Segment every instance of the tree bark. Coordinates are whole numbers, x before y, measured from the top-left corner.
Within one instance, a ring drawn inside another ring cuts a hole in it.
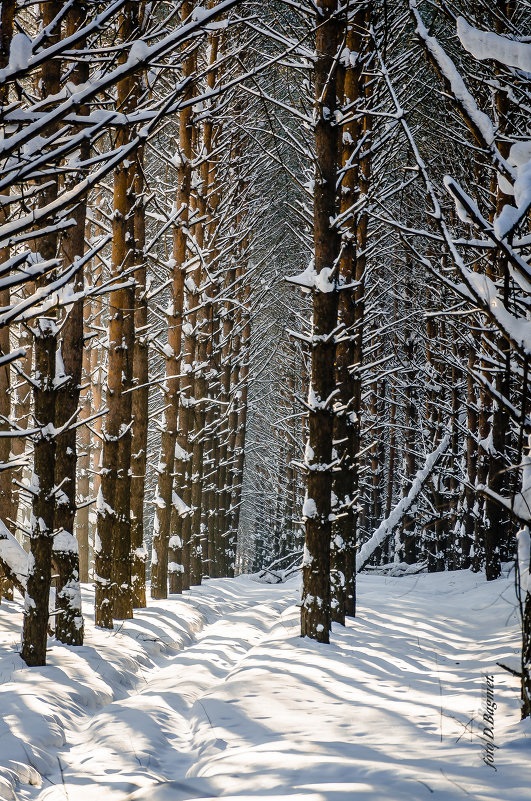
[[[8,64],[11,41],[13,32],[15,8],[16,4],[15,0],[8,0],[0,5],[0,70]],[[13,523],[9,522],[12,517],[13,505],[13,470],[3,469],[0,473],[0,518],[13,534],[15,534],[16,517]],[[0,366],[0,415],[2,420],[0,424],[1,430],[9,430],[10,426],[8,422],[11,414],[11,388],[10,369],[9,365]],[[10,326],[3,326],[0,330],[0,354],[5,355],[10,352]],[[11,450],[11,440],[7,437],[0,437],[0,463],[5,465],[9,462]],[[0,601],[3,594],[7,597],[12,596],[12,592],[9,580],[0,575]],[[0,86],[0,107],[7,105],[9,98],[8,85]],[[9,306],[10,296],[9,288],[0,291],[0,306],[5,307]],[[10,256],[10,247],[2,247],[0,251],[0,263],[6,262]],[[0,225],[5,224],[8,220],[4,207],[0,207]]]
[[[178,482],[183,462],[175,457],[180,419],[179,407],[181,384],[178,375],[180,370],[184,305],[184,288],[186,269],[189,210],[191,186],[192,132],[192,107],[188,106],[179,112],[179,131],[177,180],[178,190],[176,203],[179,215],[174,228],[170,312],[168,316],[168,352],[166,358],[166,378],[164,390],[164,410],[161,438],[161,453],[158,469],[151,569],[151,594],[154,599],[167,598],[169,573],[170,593],[183,592],[182,539],[182,518],[175,508],[173,498],[175,492],[182,493],[182,487]],[[192,76],[195,60],[192,54],[183,61],[184,78]],[[181,8],[181,19],[185,20],[192,11],[193,3],[185,0]],[[192,96],[192,86],[189,84],[183,96],[188,99]],[[183,445],[181,437],[179,447]]]
[[[134,288],[126,285],[111,291],[109,301],[107,400],[108,412],[106,416],[102,458],[101,483],[97,500],[98,532],[95,551],[96,624],[104,628],[113,628],[113,616],[122,619],[132,617],[131,562],[130,475],[132,404],[131,394],[133,371],[134,339]],[[134,170],[129,163],[122,162],[114,171],[112,235],[112,275],[118,279],[132,263],[132,243],[134,235],[134,221],[132,197]],[[125,42],[138,27],[137,4],[127,1],[121,15],[121,36]],[[125,78],[118,83],[118,109],[126,113],[135,105],[135,89],[132,78]],[[117,129],[116,146],[125,145],[130,136],[126,126]],[[119,57],[125,62],[125,53]]]
[[[35,426],[38,430],[35,436],[33,474],[31,484],[33,503],[30,536],[30,557],[25,601],[21,656],[28,666],[38,666],[46,664],[46,649],[48,625],[55,509],[55,489],[54,485],[56,446],[55,430],[57,393],[55,385],[56,369],[57,330],[55,318],[39,317],[33,326],[35,357],[34,388],[33,393]],[[42,66],[40,88],[42,98],[58,95],[60,87],[60,61],[51,59]],[[57,257],[57,232],[53,231],[38,238],[36,245],[43,261]],[[39,4],[43,27],[51,25],[61,8],[61,2],[47,2]],[[45,205],[53,201],[58,194],[57,177],[47,181],[50,185],[41,191],[39,202]],[[60,40],[60,27],[56,26],[49,38],[50,45]],[[47,277],[38,280],[36,285],[46,287]],[[55,132],[49,127],[47,134]]]
[[[325,643],[329,642],[330,616],[330,562],[333,414],[332,408],[335,385],[334,361],[335,357],[334,331],[336,327],[338,302],[335,273],[339,254],[339,235],[333,221],[336,216],[336,187],[338,159],[337,129],[335,125],[336,95],[336,67],[334,62],[340,42],[340,26],[337,16],[337,0],[320,0],[317,5],[315,80],[315,125],[314,134],[316,163],[314,197],[314,240],[316,285],[313,290],[313,316],[309,402],[309,437],[307,453],[307,497],[304,508],[305,524],[305,557],[303,563],[303,591],[301,611],[301,634]]]
[[[83,299],[74,302],[63,323],[60,342],[61,361],[64,368],[64,383],[58,388],[56,404],[56,428],[67,426],[66,430],[58,437],[56,449],[55,483],[60,489],[56,494],[54,556],[58,577],[56,592],[56,607],[59,613],[56,619],[56,638],[69,645],[81,645],[83,641],[83,625],[79,579],[79,558],[78,543],[74,536],[74,524],[76,509],[77,429],[72,427],[78,411],[82,376],[83,348]],[[62,238],[60,250],[64,266],[71,264],[84,253],[87,200],[84,196],[71,212],[77,224],[66,231]],[[67,20],[67,35],[73,34],[85,23],[87,12],[86,4],[80,1],[70,10]],[[89,73],[88,63],[82,59],[73,69],[71,79],[74,84],[85,83]],[[85,161],[90,156],[90,144],[85,140],[80,147],[80,160]],[[73,289],[76,293],[83,289],[83,271],[79,270],[76,276]],[[79,114],[87,114],[87,108],[82,106]],[[76,49],[81,49],[84,44],[81,40]],[[78,181],[77,175],[71,180]]]
[[[331,612],[333,621],[345,624],[345,615],[354,616],[356,605],[355,576],[355,560],[358,518],[359,467],[358,460],[361,432],[361,369],[363,356],[364,294],[366,260],[365,251],[367,236],[367,213],[355,214],[350,209],[361,194],[368,195],[371,169],[370,156],[359,157],[360,150],[370,151],[370,123],[366,114],[357,117],[355,104],[367,104],[370,100],[363,74],[364,59],[363,55],[366,32],[370,25],[370,10],[362,4],[348,21],[344,55],[340,70],[344,72],[343,103],[352,120],[343,125],[341,132],[341,167],[345,172],[340,183],[340,211],[343,221],[341,251],[339,266],[339,285],[350,288],[340,290],[338,301],[339,340],[336,347],[336,380],[337,384],[336,413],[334,420],[334,444],[340,468],[333,476],[333,491],[335,499],[331,554]]]
[[[148,339],[148,329],[147,270],[144,250],[145,241],[144,156],[143,147],[139,147],[135,155],[133,187],[134,191],[134,244],[133,263],[139,267],[135,272],[135,335],[133,361],[132,425],[131,484],[131,572],[133,603],[133,608],[142,608],[146,606],[146,583],[145,568],[147,555],[144,543],[144,507],[148,438],[149,396]]]

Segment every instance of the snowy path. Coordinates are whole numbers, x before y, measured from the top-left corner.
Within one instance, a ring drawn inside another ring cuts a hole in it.
[[[200,698],[225,680],[227,676],[241,661],[250,649],[264,639],[289,602],[284,589],[277,601],[271,598],[271,589],[255,583],[247,588],[242,597],[230,601],[219,599],[216,606],[228,609],[221,618],[198,632],[197,641],[172,657],[164,666],[152,670],[125,700],[106,706],[94,716],[81,731],[72,734],[73,748],[62,756],[68,766],[61,776],[70,797],[84,801],[94,798],[94,784],[107,787],[105,798],[123,798],[123,792],[168,776],[184,777],[210,745],[219,750],[226,745],[211,725]],[[64,799],[66,795],[62,786],[59,792],[44,792],[38,799]],[[207,615],[213,616],[212,609],[201,604]],[[209,588],[205,587],[207,599]]]
[[[193,798],[292,798],[302,801],[413,801],[431,797],[443,801],[471,798],[481,801],[529,801],[531,728],[518,722],[517,681],[495,666],[496,661],[514,658],[518,643],[510,578],[489,584],[467,572],[392,579],[376,576],[361,577],[359,617],[345,628],[334,627],[333,646],[324,646],[298,637],[297,587],[260,585],[248,578],[210,581],[187,597],[156,603],[112,634],[88,628],[88,644],[79,650],[53,646],[47,668],[24,670],[9,645],[2,647],[0,701],[7,712],[0,726],[0,765],[10,759],[32,764],[45,776],[41,788],[29,786],[23,768],[16,792],[21,801],[98,801],[99,794],[110,801],[182,801]],[[489,674],[494,674],[494,768],[481,761],[486,753],[482,722]],[[15,604],[0,607],[0,631],[8,644],[15,630]]]

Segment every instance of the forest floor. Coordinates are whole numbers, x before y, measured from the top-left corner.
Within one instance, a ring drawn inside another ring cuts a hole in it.
[[[21,603],[1,601],[0,620],[0,766],[0,797],[31,801],[182,801],[193,798],[276,799],[289,797],[302,801],[395,801],[474,799],[494,801],[528,801],[531,791],[531,725],[519,721],[518,680],[495,665],[497,661],[517,663],[519,637],[512,574],[489,584],[481,577],[466,571],[398,578],[363,574],[359,580],[359,616],[344,628],[335,625],[330,647],[299,637],[298,580],[272,587],[247,577],[206,581],[203,586],[164,602],[154,602],[112,632],[94,629],[89,587],[85,589],[86,646],[71,649],[51,642],[47,667],[27,669],[17,652],[21,620]],[[483,717],[487,708],[493,713],[492,741]]]

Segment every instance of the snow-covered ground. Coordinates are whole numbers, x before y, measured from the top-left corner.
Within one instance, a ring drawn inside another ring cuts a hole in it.
[[[335,625],[330,647],[299,637],[296,579],[285,585],[263,585],[249,577],[208,581],[181,597],[154,603],[111,633],[93,629],[89,587],[84,596],[87,625],[86,646],[77,649],[52,644],[46,668],[26,668],[16,651],[20,628],[20,604],[2,601],[0,612],[0,775],[0,797],[46,801],[182,801],[194,798],[294,798],[306,801],[415,801],[422,799],[488,799],[492,801],[528,801],[531,796],[531,727],[519,721],[518,680],[496,666],[496,661],[514,661],[518,653],[518,627],[511,576],[489,584],[468,571],[396,578],[363,574],[359,581],[359,617],[344,628]],[[488,730],[488,712],[493,712],[493,741]]]

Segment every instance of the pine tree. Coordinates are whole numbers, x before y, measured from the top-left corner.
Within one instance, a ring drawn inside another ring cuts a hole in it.
[[[317,5],[315,80],[315,117],[314,256],[313,309],[310,386],[308,399],[309,429],[307,452],[307,495],[303,511],[306,521],[305,555],[303,565],[303,592],[301,612],[301,634],[323,642],[329,642],[330,616],[330,564],[333,415],[335,388],[334,366],[338,300],[337,275],[339,252],[339,237],[336,225],[336,186],[338,170],[338,139],[335,121],[336,99],[336,61],[341,35],[337,3],[333,0],[324,0]]]

